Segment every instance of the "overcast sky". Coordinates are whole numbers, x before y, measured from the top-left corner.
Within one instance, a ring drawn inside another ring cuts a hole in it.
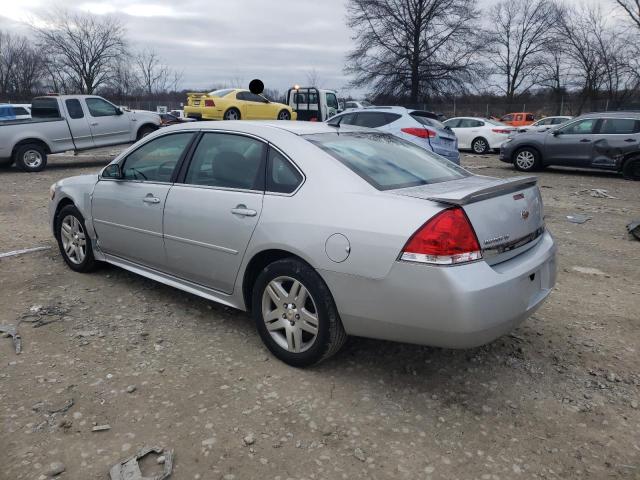
[[[306,83],[308,71],[315,69],[324,87],[343,90],[349,79],[342,72],[345,55],[352,46],[351,34],[345,23],[345,0],[52,0],[0,0],[0,28],[29,35],[29,30],[25,23],[46,20],[47,13],[52,6],[101,14],[114,14],[122,17],[127,29],[127,37],[132,51],[153,47],[171,68],[183,72],[183,88],[203,89],[239,80],[246,84],[253,78],[262,78],[266,87],[283,90],[296,83]],[[497,0],[478,0],[483,7]],[[592,0],[604,4],[611,5],[611,0]]]

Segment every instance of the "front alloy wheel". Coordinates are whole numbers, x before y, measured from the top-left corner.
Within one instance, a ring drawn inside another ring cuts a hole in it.
[[[97,263],[94,257],[90,238],[88,237],[86,228],[83,217],[79,210],[73,205],[68,205],[61,210],[57,217],[56,226],[56,235],[61,253],[68,266],[73,270],[79,272],[87,272],[92,270],[96,267]]]
[[[291,115],[289,111],[284,109],[280,111],[277,118],[279,119],[277,120],[289,120],[291,119]]]
[[[515,167],[519,170],[524,171],[532,171],[538,168],[538,160],[536,152],[530,149],[526,148],[518,151],[515,156],[514,163]]]
[[[488,152],[490,148],[488,142],[483,138],[479,138],[475,139],[472,145],[472,148],[475,154],[483,154]]]

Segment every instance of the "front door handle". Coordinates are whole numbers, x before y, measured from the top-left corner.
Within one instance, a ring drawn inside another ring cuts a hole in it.
[[[636,141],[635,139],[628,138],[630,139],[625,139],[624,141],[629,143],[633,142],[637,142]]]
[[[592,141],[588,139],[587,139],[581,139],[580,142],[583,143],[588,143]]]
[[[160,203],[160,199],[156,197],[150,196],[146,196],[143,200],[143,202],[151,204],[156,204]]]
[[[90,126],[98,126],[98,122],[92,122],[91,124],[90,122]]]
[[[250,217],[253,217],[257,215],[257,211],[256,210],[248,209],[245,204],[241,204],[234,207],[236,208],[231,209],[231,213],[235,215]]]

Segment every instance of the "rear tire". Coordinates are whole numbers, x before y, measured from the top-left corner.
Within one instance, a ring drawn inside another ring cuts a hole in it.
[[[344,343],[347,337],[330,291],[322,279],[314,269],[305,263],[295,258],[286,258],[274,262],[265,267],[258,276],[253,287],[252,298],[252,311],[257,329],[263,341],[272,354],[282,361],[294,367],[304,367],[313,365],[337,353]]]
[[[522,171],[529,172],[538,170],[541,168],[541,164],[540,155],[537,150],[529,147],[524,147],[516,151],[513,156],[513,163],[516,169]]]
[[[18,168],[26,172],[38,172],[44,170],[47,164],[47,155],[45,150],[40,144],[26,144],[18,147],[15,153],[14,160]]]
[[[625,179],[639,181],[640,179],[640,157],[634,157],[627,160],[624,164],[622,171],[623,175]]]
[[[63,258],[69,267],[76,272],[87,273],[95,270],[98,265],[93,253],[91,240],[82,215],[75,205],[67,205],[61,209],[56,217],[55,230],[55,235]]]
[[[241,115],[240,111],[236,108],[235,107],[231,107],[224,113],[223,118],[225,120],[241,120]]]
[[[471,146],[474,153],[479,154],[485,154],[489,152],[490,150],[489,142],[484,138],[483,137],[479,137],[475,139],[472,142]]]
[[[283,109],[278,113],[277,120],[291,120],[291,115],[289,111],[285,109]]]

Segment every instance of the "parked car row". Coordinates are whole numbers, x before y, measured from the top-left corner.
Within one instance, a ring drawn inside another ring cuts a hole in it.
[[[31,105],[21,104],[0,104],[0,121],[21,120],[31,118]]]

